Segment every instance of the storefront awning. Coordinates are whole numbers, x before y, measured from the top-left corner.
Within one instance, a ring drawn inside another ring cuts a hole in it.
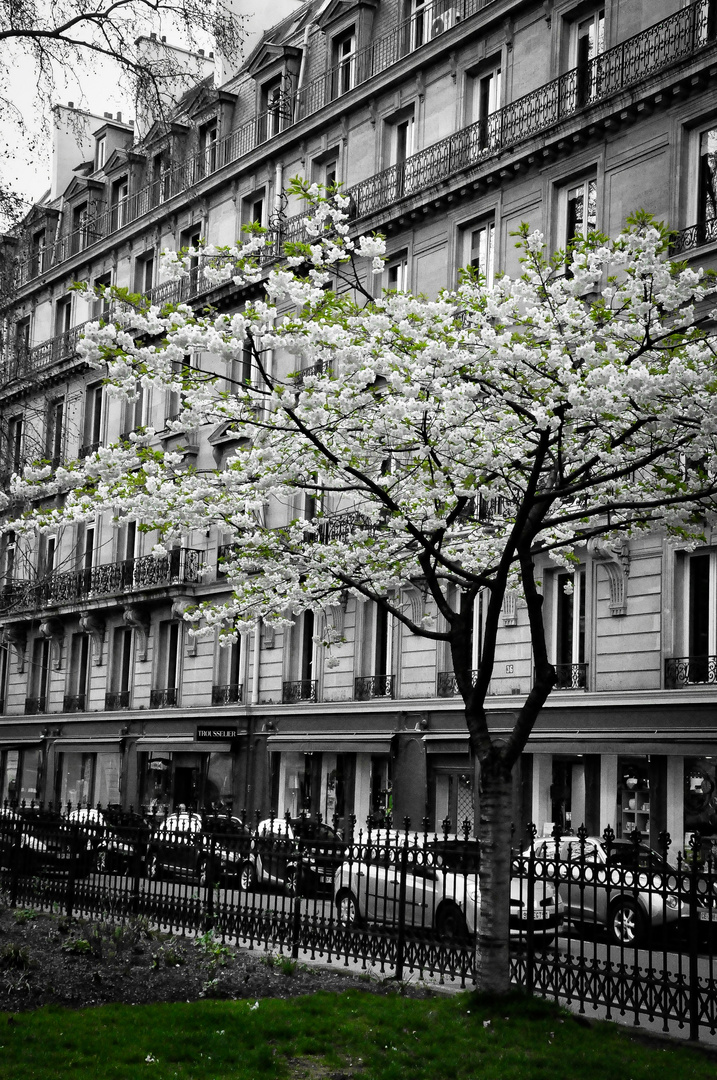
[[[335,734],[289,735],[281,735],[269,736],[267,740],[268,750],[272,752],[289,751],[311,753],[319,752],[336,753],[350,752],[379,754],[389,753],[393,733],[367,733]]]
[[[468,732],[464,734],[457,732],[438,732],[424,734],[423,739],[427,754],[469,754]]]
[[[192,736],[177,736],[164,738],[158,737],[141,737],[136,740],[136,747],[138,751],[144,752],[161,753],[182,752],[215,752],[230,753],[232,749],[232,744],[228,741],[207,742],[203,741],[199,742]]]
[[[114,749],[119,753],[120,745],[120,736],[98,736],[97,738],[73,739],[55,739],[54,748],[56,752],[84,753],[103,752]]]

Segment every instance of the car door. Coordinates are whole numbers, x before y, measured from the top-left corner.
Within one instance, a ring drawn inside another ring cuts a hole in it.
[[[596,844],[588,840],[582,845],[577,837],[562,841],[559,848],[560,871],[559,869],[560,884],[559,893],[571,918],[588,923],[596,921],[604,922],[604,912],[606,908],[606,889],[604,883],[604,863],[600,850]]]

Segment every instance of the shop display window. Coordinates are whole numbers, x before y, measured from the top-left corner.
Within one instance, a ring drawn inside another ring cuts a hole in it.
[[[649,840],[650,832],[650,794],[649,765],[647,757],[640,758],[618,758],[618,780],[619,784],[618,801],[618,835],[628,838],[637,832],[643,840]]]
[[[691,857],[693,836],[699,833],[700,843],[698,858],[704,860],[710,857],[717,860],[717,764],[710,756],[700,758],[684,758],[684,851],[687,858]]]
[[[20,762],[20,752],[17,750],[8,750],[3,753],[2,786],[2,801],[6,801],[14,802],[19,798]]]
[[[204,789],[204,804],[207,809],[233,809],[232,780],[232,756],[228,753],[210,753],[208,756],[207,771]]]

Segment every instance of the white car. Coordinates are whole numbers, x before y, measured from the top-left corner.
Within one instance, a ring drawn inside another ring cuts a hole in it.
[[[370,844],[355,844],[337,872],[334,881],[334,899],[338,922],[346,927],[369,923],[396,926],[399,918],[402,890],[401,878],[405,874],[404,910],[406,926],[435,933],[446,940],[463,941],[476,932],[480,904],[479,870],[480,847],[478,840],[436,838],[423,843],[423,837],[410,837],[407,845],[405,835],[381,830],[378,835],[372,834]],[[553,938],[563,918],[563,903],[550,882],[534,882],[532,910],[527,907],[529,892],[527,882],[513,879],[511,883],[510,932],[512,937],[526,935],[529,926],[534,937]]]

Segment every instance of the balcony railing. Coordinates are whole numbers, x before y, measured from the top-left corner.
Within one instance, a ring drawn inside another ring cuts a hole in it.
[[[32,347],[17,344],[14,348],[10,345],[3,356],[2,373],[8,381],[33,373],[39,372],[46,367],[75,356],[77,352],[77,346],[87,324],[85,322],[63,333]]]
[[[717,242],[717,218],[692,225],[682,230],[675,235],[670,245],[670,255],[675,257],[690,249]]]
[[[351,189],[357,215],[365,216],[495,156],[589,107],[623,91],[712,44],[716,35],[710,0],[699,0],[594,58],[586,65],[577,67],[470,126],[429,147]],[[210,147],[197,153],[128,197],[123,203],[121,218],[114,206],[83,223],[82,228],[62,236],[45,256],[43,266],[57,265],[116,230],[133,221],[227,165],[238,160],[297,121],[315,113],[340,96],[367,81],[488,5],[484,0],[455,0],[433,5],[431,24],[424,22],[425,13],[412,17],[356,55],[349,61],[329,69],[297,93],[289,81],[282,89],[281,100]],[[16,283],[26,283],[40,266],[33,254],[16,266]]]
[[[31,610],[74,603],[91,597],[109,596],[175,584],[191,584],[199,581],[199,570],[202,553],[194,549],[173,549],[159,558],[149,555],[110,564],[103,564],[72,572],[55,573],[33,581],[13,582],[3,588],[0,599],[5,611]]]
[[[674,689],[694,685],[707,685],[717,683],[717,655],[704,655],[670,658],[665,660],[665,688]]]
[[[361,701],[382,698],[393,698],[394,692],[394,679],[392,675],[382,674],[356,678],[354,688],[354,700]]]
[[[311,702],[317,702],[317,680],[296,680],[294,681],[284,681],[282,689],[282,703]]]
[[[96,452],[102,444],[101,441],[96,441],[91,443],[85,444],[80,447],[78,453],[78,458],[83,459]]]
[[[439,671],[437,674],[437,697],[453,697],[459,694],[458,682],[455,673],[451,671]],[[478,669],[471,670],[471,678],[472,684],[474,687],[478,676]]]
[[[234,684],[216,685],[212,686],[212,705],[221,706],[236,703],[241,703],[243,699],[243,684],[232,683]]]
[[[105,710],[110,711],[128,709],[130,706],[131,690],[118,691],[106,692],[105,697]]]
[[[356,511],[351,511],[336,515],[320,522],[318,529],[318,538],[321,543],[327,543],[335,541],[345,542],[358,530],[374,532],[375,528],[366,516]]]
[[[178,690],[175,686],[171,688],[162,688],[150,690],[150,708],[155,709],[178,706]]]
[[[25,698],[25,707],[24,709],[25,715],[38,715],[46,712],[46,696],[42,695],[43,696],[29,697]]]
[[[73,695],[65,695],[63,699],[63,712],[68,713],[85,711],[86,694]]]
[[[580,689],[585,690],[587,687],[587,671],[588,665],[585,663],[562,663],[554,665],[556,676],[556,680],[553,687],[554,690],[575,690]]]

